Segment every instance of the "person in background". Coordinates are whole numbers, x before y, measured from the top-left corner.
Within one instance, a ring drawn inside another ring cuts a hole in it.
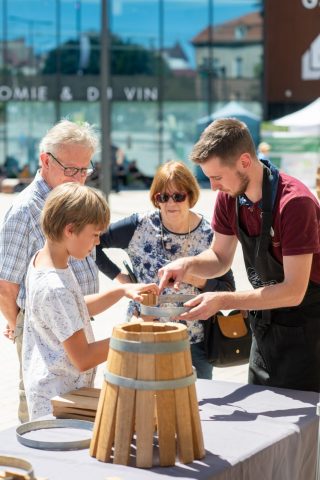
[[[213,234],[210,224],[206,221],[202,215],[191,210],[195,205],[199,197],[200,192],[198,184],[192,172],[182,163],[173,161],[164,164],[157,170],[149,192],[150,199],[155,208],[152,212],[142,214],[136,213],[115,223],[111,224],[107,231],[102,234],[100,244],[97,248],[97,264],[100,270],[110,278],[115,278],[121,282],[127,282],[129,278],[111,261],[103,250],[105,248],[120,248],[126,251],[131,261],[134,274],[138,282],[148,283],[158,280],[157,274],[159,269],[173,260],[188,255],[196,255],[210,246]],[[204,348],[204,329],[201,321],[187,323],[193,364],[197,371],[198,378],[212,379],[212,366],[207,360]],[[192,275],[185,277],[180,293],[197,295],[201,291],[230,290],[235,289],[233,275],[231,270],[221,277],[211,280],[200,279]],[[140,304],[132,302],[129,306],[128,319],[133,315],[140,316]],[[164,294],[173,293],[172,288],[166,288]],[[159,320],[165,321],[163,317]]]
[[[31,260],[26,277],[26,303],[22,353],[23,375],[30,420],[52,413],[51,398],[81,387],[92,387],[95,374],[94,367],[108,359],[109,339],[94,341],[89,315],[96,315],[107,309],[124,296],[137,300],[142,300],[140,293],[148,291],[158,294],[157,284],[141,285],[130,283],[116,286],[103,293],[84,296],[69,264],[70,255],[79,260],[84,260],[99,242],[100,233],[109,225],[110,214],[107,202],[99,191],[76,183],[65,183],[55,188],[48,196],[41,215],[41,225],[46,239],[43,248],[36,252]]]
[[[258,146],[258,158],[261,160],[269,160],[269,155],[271,148],[271,146],[266,142],[261,142]]]
[[[77,124],[67,120],[62,120],[50,129],[40,142],[39,151],[40,168],[31,184],[18,195],[16,201],[7,213],[0,227],[0,309],[7,322],[7,326],[4,333],[6,337],[14,341],[17,348],[19,360],[21,356],[22,337],[25,303],[25,277],[29,263],[35,252],[42,248],[44,243],[44,236],[40,226],[40,216],[45,200],[51,189],[63,183],[72,182],[84,184],[88,176],[94,171],[91,160],[99,145],[98,137],[92,126],[86,123]],[[93,251],[85,258],[80,260],[76,259],[70,259],[70,264],[84,295],[98,292],[98,271],[95,261],[95,252]],[[20,421],[28,421],[28,415],[22,377],[20,367],[19,406],[18,414]]]
[[[151,185],[153,178],[143,174],[139,169],[138,167],[137,160],[131,160],[128,165],[128,169],[129,183],[133,183],[140,182],[144,185],[144,187],[149,189]]]
[[[6,178],[18,178],[19,174],[19,163],[18,159],[13,156],[9,155],[8,155],[5,160],[5,161],[3,165],[5,173]]]
[[[181,258],[163,267],[160,271],[160,290],[173,283],[177,290],[181,281],[192,274],[207,278],[220,276],[231,267],[238,241],[241,243],[248,277],[253,289],[245,291],[203,293],[184,305],[193,307],[179,318],[191,321],[210,317],[218,311],[231,309],[248,310],[253,337],[249,366],[249,383],[268,386],[320,392],[320,206],[318,201],[306,186],[297,179],[281,172],[268,161],[260,161],[257,157],[254,144],[247,126],[238,120],[227,118],[217,120],[208,126],[194,147],[191,156],[192,160],[199,165],[209,179],[213,190],[219,190],[216,200],[213,221],[215,236],[211,247],[194,257]]]
[[[27,179],[31,178],[31,176],[29,164],[25,164],[20,171],[18,177],[22,179]]]
[[[112,189],[118,194],[120,190],[120,182],[123,186],[127,186],[128,182],[128,178],[127,177],[128,173],[127,168],[127,163],[124,152],[121,148],[113,145],[111,147],[111,156],[112,178]]]

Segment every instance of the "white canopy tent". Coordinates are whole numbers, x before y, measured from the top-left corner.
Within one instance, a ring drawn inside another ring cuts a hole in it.
[[[234,101],[230,101],[230,102],[223,106],[221,109],[217,110],[210,115],[205,117],[200,118],[197,123],[204,124],[208,124],[215,120],[219,118],[236,117],[244,117],[255,120],[257,122],[261,122],[259,117],[243,107],[238,102]]]
[[[286,172],[301,179],[307,185],[311,188],[314,188],[315,184],[317,167],[320,165],[320,96],[319,98],[301,110],[272,121],[272,124],[279,127],[286,127],[285,131],[274,131],[274,130],[262,132],[263,139],[271,145],[270,159],[275,162]]]
[[[274,125],[287,127],[291,130],[301,129],[306,130],[311,130],[315,132],[315,133],[319,133],[320,129],[320,96],[319,98],[304,108],[298,111],[273,121]]]

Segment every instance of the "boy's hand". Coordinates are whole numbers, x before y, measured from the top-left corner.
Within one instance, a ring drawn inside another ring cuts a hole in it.
[[[144,298],[140,295],[143,293],[148,293],[146,292],[152,293],[156,295],[159,295],[159,289],[158,285],[154,283],[149,283],[151,284],[128,284],[124,286],[124,295],[129,298],[135,301],[141,302]]]

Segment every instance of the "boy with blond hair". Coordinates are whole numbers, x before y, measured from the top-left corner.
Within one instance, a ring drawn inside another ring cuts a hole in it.
[[[30,420],[51,412],[50,398],[84,386],[88,387],[93,385],[96,366],[107,359],[109,339],[94,341],[89,317],[100,313],[111,306],[124,296],[136,300],[141,300],[140,293],[147,291],[158,293],[158,287],[154,284],[121,284],[112,288],[105,293],[83,296],[78,283],[68,263],[70,255],[77,259],[84,259],[99,242],[100,233],[109,225],[110,214],[107,202],[99,191],[74,183],[65,183],[55,188],[49,195],[42,212],[41,223],[46,240],[44,247],[35,254],[30,263],[26,280],[26,306],[22,356],[23,360],[23,374]]]

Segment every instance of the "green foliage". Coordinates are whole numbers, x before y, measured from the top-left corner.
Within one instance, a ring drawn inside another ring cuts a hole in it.
[[[264,132],[284,132],[288,131],[288,127],[284,126],[279,126],[275,125],[271,122],[262,122],[261,125],[261,131]]]
[[[112,75],[157,75],[161,67],[167,75],[168,69],[165,63],[158,53],[147,49],[140,45],[134,44],[129,41],[123,41],[120,37],[113,35],[111,39],[111,53],[110,66]],[[78,40],[70,40],[61,45],[59,49],[54,49],[50,51],[45,62],[42,73],[45,74],[55,74],[59,72],[65,75],[79,74],[80,45]],[[88,67],[81,71],[82,74],[99,75],[100,71],[100,38],[92,36],[90,38],[90,57]]]

